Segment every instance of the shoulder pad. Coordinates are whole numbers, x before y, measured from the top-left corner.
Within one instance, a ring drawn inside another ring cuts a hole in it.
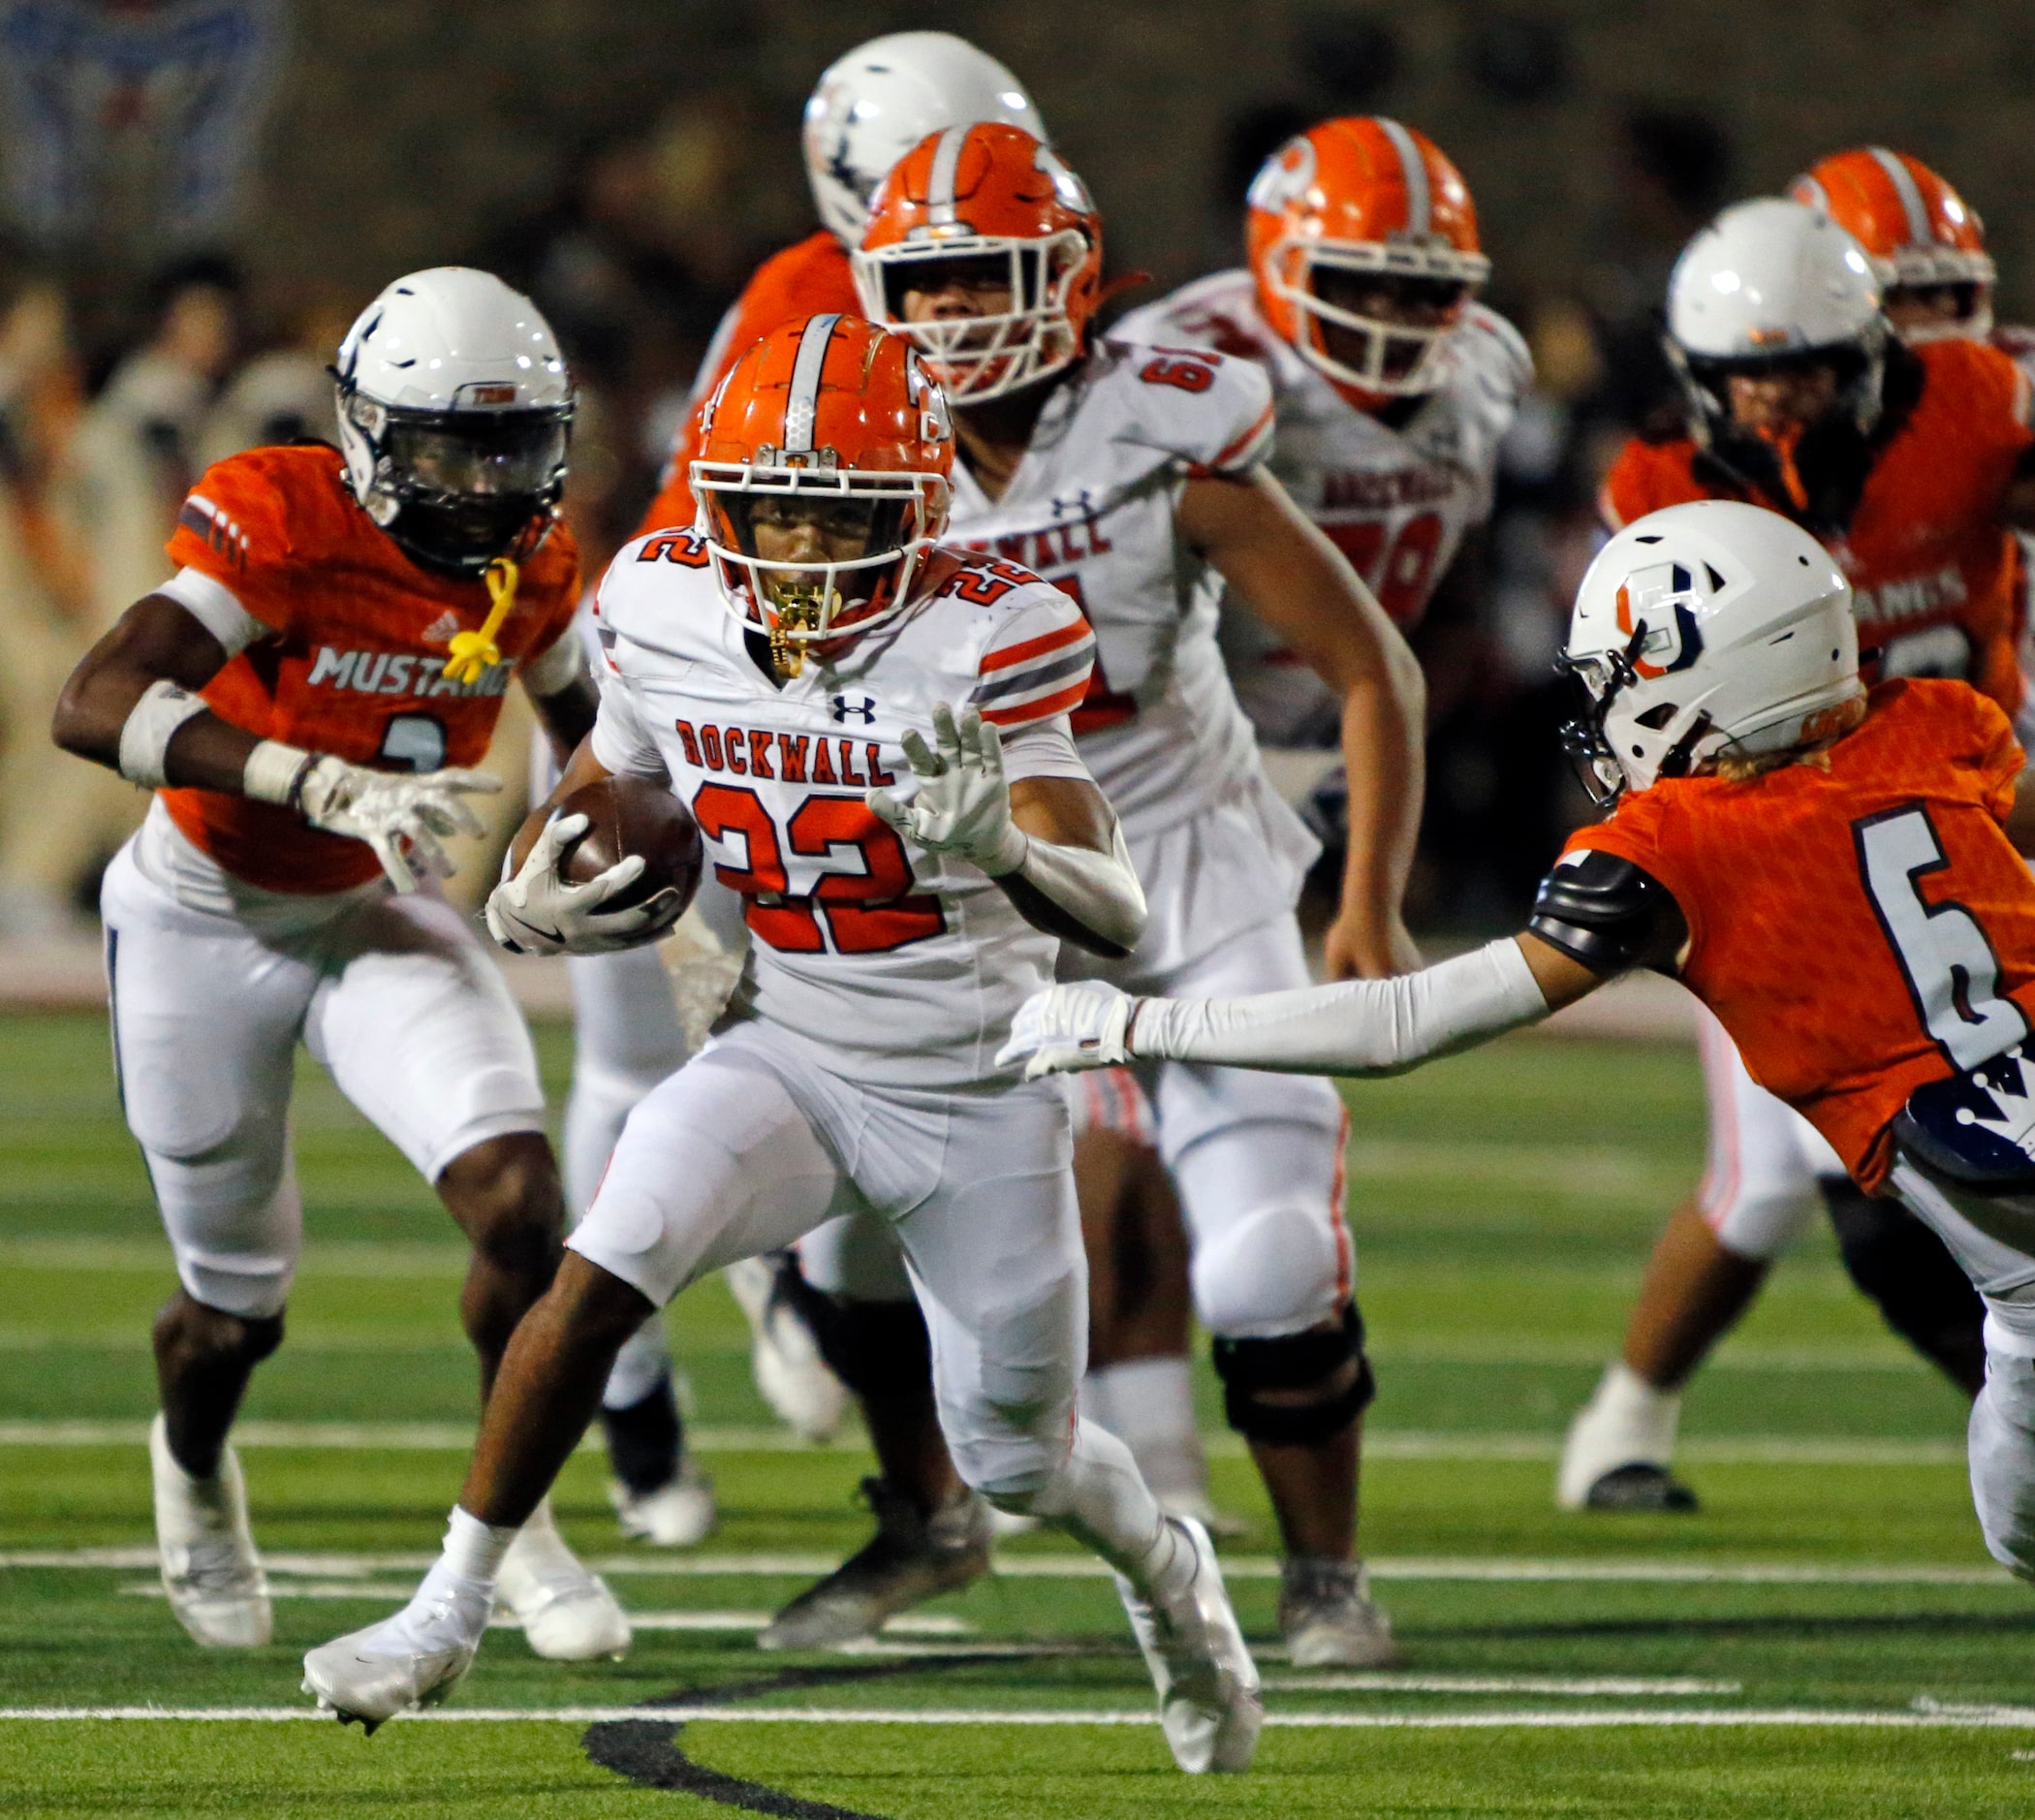
[[[1611,977],[1654,957],[1679,911],[1668,890],[1629,860],[1601,850],[1585,849],[1564,855],[1541,883],[1528,930],[1601,977]]]

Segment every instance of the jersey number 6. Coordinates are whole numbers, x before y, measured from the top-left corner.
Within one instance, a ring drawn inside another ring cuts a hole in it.
[[[757,791],[712,781],[700,788],[692,808],[703,834],[719,840],[736,833],[743,840],[745,865],[716,864],[717,878],[744,898],[745,923],[756,937],[780,952],[860,954],[887,952],[940,934],[946,927],[938,895],[912,892],[913,873],[901,839],[857,797],[807,796],[792,813],[780,838],[778,827]],[[809,894],[792,895],[785,855],[830,863],[819,869]],[[860,861],[858,870],[835,869],[843,859]]]
[[[1862,879],[1878,919],[1901,967],[1917,1012],[1926,1029],[1959,1070],[1968,1070],[1997,1055],[2029,1034],[2027,1020],[2018,1005],[1998,995],[1998,958],[1982,926],[1968,909],[1955,902],[1927,903],[1920,894],[1917,880],[1950,865],[1925,808],[1912,805],[1862,819],[1853,826]]]

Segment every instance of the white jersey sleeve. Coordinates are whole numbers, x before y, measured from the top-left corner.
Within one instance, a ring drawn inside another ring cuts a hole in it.
[[[983,652],[969,704],[1003,731],[1007,742],[1020,729],[1069,714],[1089,689],[1097,643],[1082,611],[1070,596],[1013,564],[995,561],[975,572],[1023,588],[1023,595],[1003,617]]]
[[[1230,360],[1206,351],[1117,342],[1128,369],[1135,370],[1140,406],[1125,437],[1173,455],[1188,478],[1242,475],[1267,460],[1272,447],[1275,414],[1270,379],[1254,361]]]

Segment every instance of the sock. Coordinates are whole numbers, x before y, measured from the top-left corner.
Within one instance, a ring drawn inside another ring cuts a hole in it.
[[[649,1390],[631,1405],[603,1404],[600,1418],[614,1477],[631,1492],[641,1496],[669,1485],[678,1474],[682,1445],[682,1428],[673,1386],[669,1373],[660,1373]]]
[[[1134,1360],[1089,1370],[1081,1390],[1081,1413],[1127,1444],[1145,1481],[1159,1497],[1206,1494],[1207,1471],[1195,1418],[1190,1361],[1184,1354]]]
[[[1093,1551],[1142,1593],[1147,1594],[1173,1576],[1179,1553],[1176,1529],[1169,1525],[1126,1445],[1088,1420],[1078,1421],[1069,1457],[1044,1490],[1031,1501],[1030,1514],[1051,1522]]]
[[[1629,1367],[1621,1359],[1610,1364],[1592,1401],[1592,1426],[1616,1438],[1627,1458],[1665,1465],[1672,1459],[1681,1400],[1679,1393],[1660,1391]]]
[[[653,1313],[621,1347],[604,1388],[602,1402],[606,1410],[627,1409],[641,1403],[662,1386],[674,1382],[662,1317]]]
[[[519,1532],[515,1527],[488,1525],[456,1505],[450,1515],[441,1562],[454,1577],[491,1589],[499,1573],[501,1561]]]

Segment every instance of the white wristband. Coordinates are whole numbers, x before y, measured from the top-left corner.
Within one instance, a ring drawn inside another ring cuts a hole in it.
[[[118,769],[122,777],[148,790],[166,787],[165,769],[171,737],[187,721],[210,710],[201,697],[167,679],[157,679],[142,693],[123,725],[118,747]]]
[[[303,777],[319,755],[275,740],[263,740],[250,753],[243,769],[242,793],[253,800],[295,808]]]
[[[1506,938],[1413,974],[1233,999],[1202,1000],[1137,999],[1126,1040],[1132,1055],[1314,1074],[1358,1075],[1396,1073],[1431,1056],[1469,1047],[1547,1015],[1549,1006],[1516,939]]]

